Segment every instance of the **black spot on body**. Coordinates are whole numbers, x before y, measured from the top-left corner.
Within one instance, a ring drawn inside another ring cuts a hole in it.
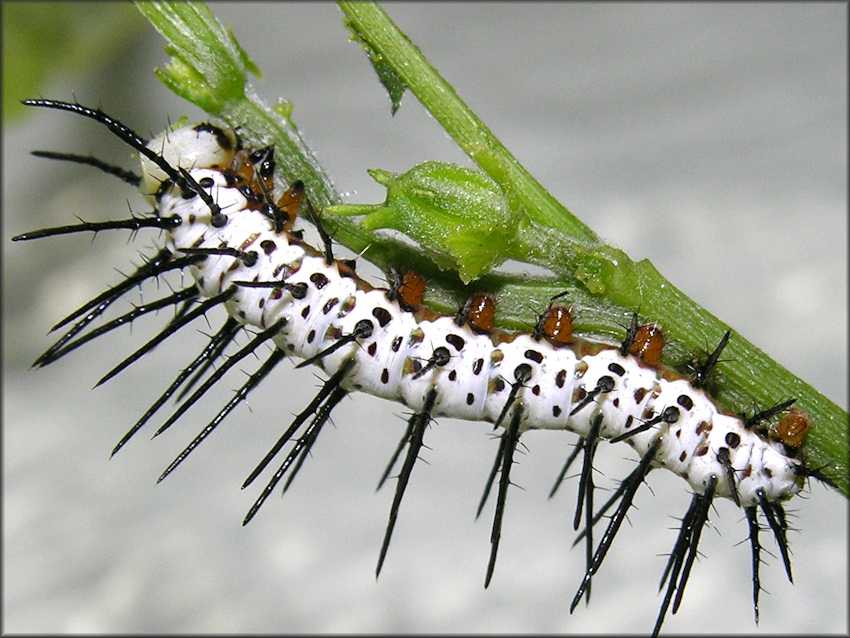
[[[619,363],[613,362],[608,365],[608,370],[617,375],[621,377],[625,374],[625,370]]]
[[[372,311],[372,315],[376,318],[379,323],[380,327],[384,327],[391,321],[392,317],[391,313],[383,307],[375,307]]]
[[[562,369],[557,373],[555,381],[558,388],[563,388],[566,381],[567,371]]]
[[[730,448],[736,448],[740,443],[740,436],[736,433],[730,432],[725,436],[725,441]]]
[[[253,151],[249,154],[249,158],[252,164],[259,164],[259,172],[261,177],[270,178],[273,174],[275,163],[273,154],[274,148],[273,146],[268,146]]]
[[[374,327],[371,321],[363,319],[356,323],[352,334],[359,338],[364,339],[370,337],[373,333]]]
[[[524,356],[528,359],[533,361],[537,363],[542,363],[544,357],[540,352],[530,349],[525,351]]]
[[[170,190],[173,185],[173,181],[169,178],[161,182],[155,193],[155,197],[156,201],[160,201],[163,196]],[[193,193],[187,196],[185,193],[181,193],[184,199],[190,199],[195,195]]]
[[[465,344],[465,340],[460,336],[452,333],[446,336],[445,341],[453,346],[457,351],[461,351]]]
[[[326,286],[329,282],[328,278],[322,273],[312,273],[309,278],[311,282],[315,285],[317,289],[321,289]]]
[[[596,389],[601,393],[606,393],[610,392],[614,389],[615,385],[614,379],[612,377],[605,375],[607,376],[600,377],[597,383]]]
[[[691,410],[693,407],[693,401],[688,395],[682,394],[677,399],[677,403],[681,406],[687,410]]]
[[[667,406],[662,413],[662,421],[666,423],[671,424],[677,422],[680,417],[680,410],[674,406]]]

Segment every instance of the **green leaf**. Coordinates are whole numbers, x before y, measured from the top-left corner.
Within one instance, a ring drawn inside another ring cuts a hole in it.
[[[140,2],[136,5],[166,40],[172,44],[165,49],[173,58],[166,70],[158,70],[157,75],[172,91],[210,112],[219,112],[227,102],[244,98],[248,72],[259,76],[259,70],[235,39],[230,29],[225,29],[204,4],[190,2],[184,3],[166,3]]]
[[[395,72],[389,64],[387,64],[382,55],[369,46],[368,42],[361,40],[354,35],[353,38],[361,44],[381,83],[387,91],[391,101],[391,113],[394,115],[400,106],[401,100],[406,89],[406,86],[401,78]]]

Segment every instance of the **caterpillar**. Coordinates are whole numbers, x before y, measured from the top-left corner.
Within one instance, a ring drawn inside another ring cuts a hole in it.
[[[203,350],[117,444],[117,453],[177,391],[192,392],[156,433],[164,432],[233,366],[268,342],[276,347],[231,400],[165,470],[159,480],[167,477],[286,356],[320,366],[327,375],[322,388],[248,477],[245,487],[259,477],[292,439],[294,444],[245,517],[248,522],[283,478],[287,489],[335,407],[353,390],[402,402],[414,412],[392,461],[404,459],[377,565],[380,573],[404,492],[431,420],[439,416],[488,421],[503,429],[479,513],[492,487],[497,493],[485,587],[494,574],[513,462],[521,434],[534,429],[569,430],[581,436],[576,451],[583,456],[574,526],[587,549],[586,573],[570,606],[571,612],[585,595],[649,470],[663,466],[687,480],[694,494],[664,573],[665,593],[654,629],[657,634],[669,609],[678,610],[713,498],[725,497],[745,510],[753,559],[753,605],[758,618],[760,544],[758,510],[775,538],[788,578],[792,576],[783,502],[799,492],[812,471],[796,455],[808,424],[795,411],[768,437],[759,426],[792,407],[788,400],[744,418],[722,414],[701,387],[729,337],[728,332],[691,379],[658,367],[663,333],[656,325],[640,323],[635,314],[619,345],[586,343],[572,337],[568,307],[554,299],[527,333],[505,333],[493,328],[494,298],[485,294],[472,295],[455,316],[437,316],[421,304],[422,282],[411,273],[394,273],[387,289],[374,288],[358,277],[352,263],[334,258],[332,239],[320,231],[321,250],[312,249],[292,226],[301,208],[322,228],[297,184],[285,190],[274,183],[273,149],[242,149],[237,135],[209,123],[169,131],[149,142],[100,111],[65,102],[31,100],[30,105],[64,109],[98,120],[143,156],[141,176],[106,168],[141,189],[155,204],[155,214],[113,222],[81,224],[17,235],[17,241],[82,231],[159,229],[165,233],[164,247],[114,290],[98,297],[61,323],[75,325],[35,363],[46,366],[103,332],[170,305],[178,308],[174,319],[161,333],[104,376],[102,383],[217,304],[227,308],[228,318]],[[161,300],[139,306],[100,329],[81,335],[88,323],[134,285],[172,270],[186,270],[193,282]],[[641,460],[599,511],[594,507],[593,461],[601,440],[632,445]],[[198,379],[245,325],[255,329],[249,341],[201,383]],[[594,527],[611,507],[610,518],[599,545],[594,544]],[[58,154],[53,157],[105,167],[89,158]]]
[[[403,408],[361,394],[344,401],[283,503],[269,503],[247,528],[239,524],[253,494],[238,490],[245,473],[258,460],[255,446],[302,404],[318,382],[312,369],[293,371],[283,363],[184,468],[153,489],[154,480],[207,416],[199,413],[149,444],[139,440],[106,462],[118,437],[146,408],[176,365],[196,355],[205,325],[147,356],[94,393],[88,390],[108,367],[152,335],[153,318],[105,337],[59,364],[33,372],[28,365],[50,344],[44,334],[57,319],[109,286],[151,252],[152,234],[144,231],[131,245],[123,234],[82,235],[4,250],[6,518],[7,626],[122,631],[169,627],[187,631],[256,630],[626,632],[651,628],[658,606],[657,581],[675,536],[675,519],[687,508],[688,490],[666,472],[651,472],[629,521],[594,580],[593,604],[570,615],[565,611],[582,571],[582,547],[570,549],[576,478],[545,500],[574,437],[558,431],[524,436],[509,500],[495,579],[483,590],[491,511],[472,521],[498,441],[486,439],[492,426],[441,419],[429,431],[402,508],[387,563],[377,583],[370,580],[393,494],[393,480],[372,496],[376,481],[405,426]],[[846,263],[846,112],[843,37],[823,37],[844,26],[827,8],[776,6],[734,13],[712,7],[597,6],[586,12],[571,4],[454,6],[402,4],[387,9],[448,78],[463,78],[462,95],[471,106],[487,105],[492,128],[555,196],[633,257],[648,257],[672,282],[828,396],[846,404],[846,277],[836,275]],[[357,201],[378,201],[383,192],[362,176],[370,167],[403,168],[431,157],[457,158],[453,145],[409,94],[392,121],[370,68],[346,39],[334,5],[268,5],[259,13],[219,3],[213,9],[250,47],[266,78],[253,87],[273,102],[281,85],[295,102],[299,124],[339,188],[358,191]],[[123,158],[105,136],[49,113],[36,113],[6,128],[5,235],[73,222],[72,213],[90,220],[126,217],[126,197],[136,211],[150,210],[130,188],[95,171],[25,157],[31,148],[50,148]],[[765,556],[759,632],[846,632],[846,503],[838,493],[813,484],[811,498],[795,498],[788,506],[795,585],[787,583],[779,557]],[[664,631],[753,632],[746,526],[731,501],[719,500],[700,545],[702,554],[679,612],[665,620]],[[146,57],[131,69],[124,54],[104,57],[93,78],[55,70],[46,96],[76,94],[152,134],[165,127],[167,113],[187,112],[148,72],[161,44],[153,33],[130,50]],[[597,456],[599,482],[623,477],[633,467],[621,444]],[[362,260],[361,275],[383,284]],[[243,382],[235,370],[227,395]],[[132,301],[159,296],[148,288]],[[341,86],[354,99],[336,100]]]

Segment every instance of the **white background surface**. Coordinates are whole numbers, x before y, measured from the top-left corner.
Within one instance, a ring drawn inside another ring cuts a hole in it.
[[[316,388],[316,377],[285,362],[167,482],[153,485],[160,472],[243,382],[237,372],[226,379],[219,392],[153,443],[143,432],[110,462],[112,446],[196,352],[202,343],[192,329],[95,391],[93,382],[155,331],[158,321],[140,322],[41,371],[28,366],[53,341],[43,335],[56,321],[129,271],[154,246],[151,232],[128,244],[122,233],[3,246],[4,284],[4,630],[8,632],[263,632],[326,631],[650,632],[660,601],[655,590],[689,497],[683,480],[654,471],[594,583],[592,603],[567,613],[583,570],[583,549],[570,549],[575,480],[548,503],[545,497],[575,437],[560,433],[529,433],[512,481],[500,551],[492,585],[483,590],[493,503],[477,523],[472,518],[496,448],[488,425],[444,420],[432,428],[408,489],[382,576],[376,584],[373,573],[395,485],[374,494],[374,487],[403,429],[403,407],[359,395],[343,402],[285,499],[272,498],[248,527],[240,525],[257,489],[238,490],[245,477]],[[594,229],[636,259],[648,257],[674,284],[840,405],[847,407],[847,8],[841,4],[701,4],[386,4],[389,13],[500,139],[554,195]],[[213,4],[265,74],[255,88],[270,103],[282,95],[295,103],[294,119],[341,191],[354,193],[349,201],[380,201],[384,193],[364,172],[373,166],[401,172],[428,158],[464,162],[463,156],[410,94],[392,119],[388,101],[359,47],[349,42],[334,4]],[[795,586],[786,582],[778,556],[766,556],[759,628],[752,621],[749,546],[745,521],[730,503],[719,502],[705,533],[680,613],[664,622],[666,632],[847,633],[847,501],[816,483],[790,505]],[[32,228],[123,216],[146,208],[131,189],[94,171],[31,158],[26,151],[41,148],[96,154],[124,162],[127,152],[90,123],[62,113],[34,112],[26,123],[4,133],[4,238]],[[98,105],[147,136],[184,114],[203,116],[159,85],[150,71],[167,60],[153,30],[89,77],[56,77],[43,96]],[[620,445],[600,449],[600,471],[613,480],[630,470]]]

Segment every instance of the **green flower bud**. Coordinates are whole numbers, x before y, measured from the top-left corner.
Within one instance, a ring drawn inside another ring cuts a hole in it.
[[[404,174],[396,174],[378,169],[367,171],[375,180],[387,188],[387,196],[384,204],[372,205],[345,204],[328,207],[326,213],[341,215],[364,215],[359,225],[366,230],[386,228],[398,230],[419,244],[439,267],[455,269],[465,284],[476,279],[504,261],[511,250],[522,211],[510,206],[505,194],[496,183],[482,171],[447,163],[430,161],[416,166]]]

